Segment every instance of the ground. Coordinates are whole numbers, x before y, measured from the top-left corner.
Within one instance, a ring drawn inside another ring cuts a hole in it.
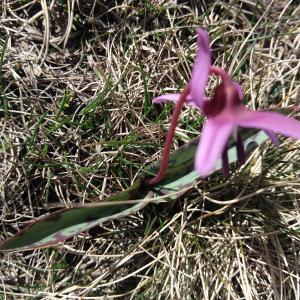
[[[145,1],[59,0],[3,0],[0,5],[0,142],[0,167],[1,239],[8,238],[36,218],[59,209],[77,204],[98,202],[130,186],[141,169],[159,159],[168,127],[173,105],[153,106],[150,99],[163,93],[180,91],[189,79],[196,48],[195,28],[199,26],[210,32],[213,63],[225,68],[243,87],[245,104],[252,109],[265,109],[271,106],[284,107],[299,103],[300,10],[298,1],[273,0],[185,1],[149,0]],[[269,142],[260,147],[248,160],[244,167],[233,169],[230,177],[214,176],[197,184],[193,190],[171,203],[152,204],[134,215],[105,223],[58,246],[47,249],[0,254],[0,299],[300,299],[300,245],[299,142],[280,137],[281,146],[277,149]],[[175,149],[200,133],[204,118],[197,109],[184,107],[173,144]],[[216,78],[211,78],[207,93],[216,85]]]

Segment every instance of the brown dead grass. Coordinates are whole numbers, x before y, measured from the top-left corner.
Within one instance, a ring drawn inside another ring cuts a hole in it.
[[[172,106],[152,107],[152,96],[180,90],[189,78],[195,50],[195,28],[200,25],[211,33],[214,63],[226,68],[243,85],[246,103],[252,108],[265,108],[271,105],[286,106],[299,102],[299,9],[295,1],[178,1],[36,1],[3,0],[0,5],[0,46],[8,36],[1,81],[0,140],[0,188],[2,237],[6,238],[38,216],[72,204],[98,201],[129,186],[142,167],[159,158]],[[1,298],[7,299],[296,299],[300,297],[299,248],[299,142],[283,139],[279,150],[266,144],[248,160],[247,164],[223,183],[216,177],[199,184],[198,188],[174,203],[152,204],[136,215],[106,223],[55,248],[15,253],[1,254],[0,270]],[[199,112],[185,107],[177,132],[175,147],[198,135],[202,124]]]

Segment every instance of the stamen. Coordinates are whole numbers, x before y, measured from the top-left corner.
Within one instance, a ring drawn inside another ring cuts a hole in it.
[[[242,165],[246,162],[246,158],[243,142],[241,136],[239,132],[237,132],[236,146],[238,159],[239,164]]]
[[[232,80],[230,78],[228,74],[225,70],[220,67],[216,66],[212,66],[210,69],[210,73],[213,74],[217,75],[221,77],[224,84],[226,85],[230,85],[232,84]]]
[[[268,130],[264,130],[271,140],[276,147],[279,147],[280,144],[277,137],[272,131]]]
[[[146,181],[147,185],[152,185],[157,183],[162,180],[164,176],[168,166],[170,150],[172,143],[176,127],[178,123],[179,116],[184,103],[185,102],[187,97],[190,92],[190,88],[189,85],[186,85],[176,105],[172,115],[171,122],[167,135],[166,139],[161,160],[160,168],[156,176]]]
[[[229,168],[228,153],[228,149],[227,144],[224,150],[223,149],[222,158],[222,172],[224,176],[229,176],[230,172],[229,174]]]

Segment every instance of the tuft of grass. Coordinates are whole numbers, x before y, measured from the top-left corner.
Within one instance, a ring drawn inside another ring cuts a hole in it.
[[[7,100],[4,95],[5,81],[3,77],[3,68],[5,53],[7,49],[8,43],[8,36],[7,36],[4,41],[2,48],[0,52],[0,107],[1,107],[3,111],[2,112],[6,118],[8,114],[8,105]]]
[[[73,204],[99,201],[130,186],[141,169],[160,157],[173,105],[152,105],[151,98],[164,93],[179,92],[189,79],[196,48],[195,27],[200,26],[210,32],[213,61],[228,70],[243,87],[247,106],[256,109],[275,105],[282,107],[299,103],[299,7],[292,1],[188,1],[150,0],[139,3],[135,1],[21,1],[7,0],[0,4],[0,181],[1,239],[11,236],[36,217]],[[201,181],[191,192],[175,202],[152,204],[134,215],[106,223],[51,249],[1,254],[0,267],[1,288],[0,295],[3,299],[215,299],[300,299],[299,258],[300,254],[299,175],[299,142],[282,139],[280,148],[276,149],[268,143],[255,152],[243,167],[235,169],[230,177],[212,176],[209,180]],[[204,117],[196,109],[184,107],[176,133],[174,148],[199,135]],[[217,81],[212,77],[206,93],[211,93]]]

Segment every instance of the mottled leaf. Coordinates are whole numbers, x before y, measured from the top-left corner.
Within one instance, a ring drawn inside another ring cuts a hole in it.
[[[138,179],[130,188],[99,203],[65,209],[45,216],[38,219],[14,236],[7,239],[0,246],[0,250],[21,250],[45,247],[59,243],[79,233],[87,230],[105,221],[123,217],[139,210],[152,201],[164,199],[165,200],[172,200],[177,198],[193,186],[199,179],[198,174],[193,170],[196,147],[199,139],[195,139],[180,148],[171,155],[169,165],[164,180],[157,184],[151,187],[145,184],[145,180],[156,173],[159,167],[159,162],[154,163],[149,167],[142,171]],[[241,132],[247,154],[253,151],[257,147],[269,138],[263,131],[257,131],[249,129]],[[231,146],[229,149],[229,163],[237,162],[236,151],[233,140],[231,141]],[[221,161],[218,161],[217,170],[221,169]]]

